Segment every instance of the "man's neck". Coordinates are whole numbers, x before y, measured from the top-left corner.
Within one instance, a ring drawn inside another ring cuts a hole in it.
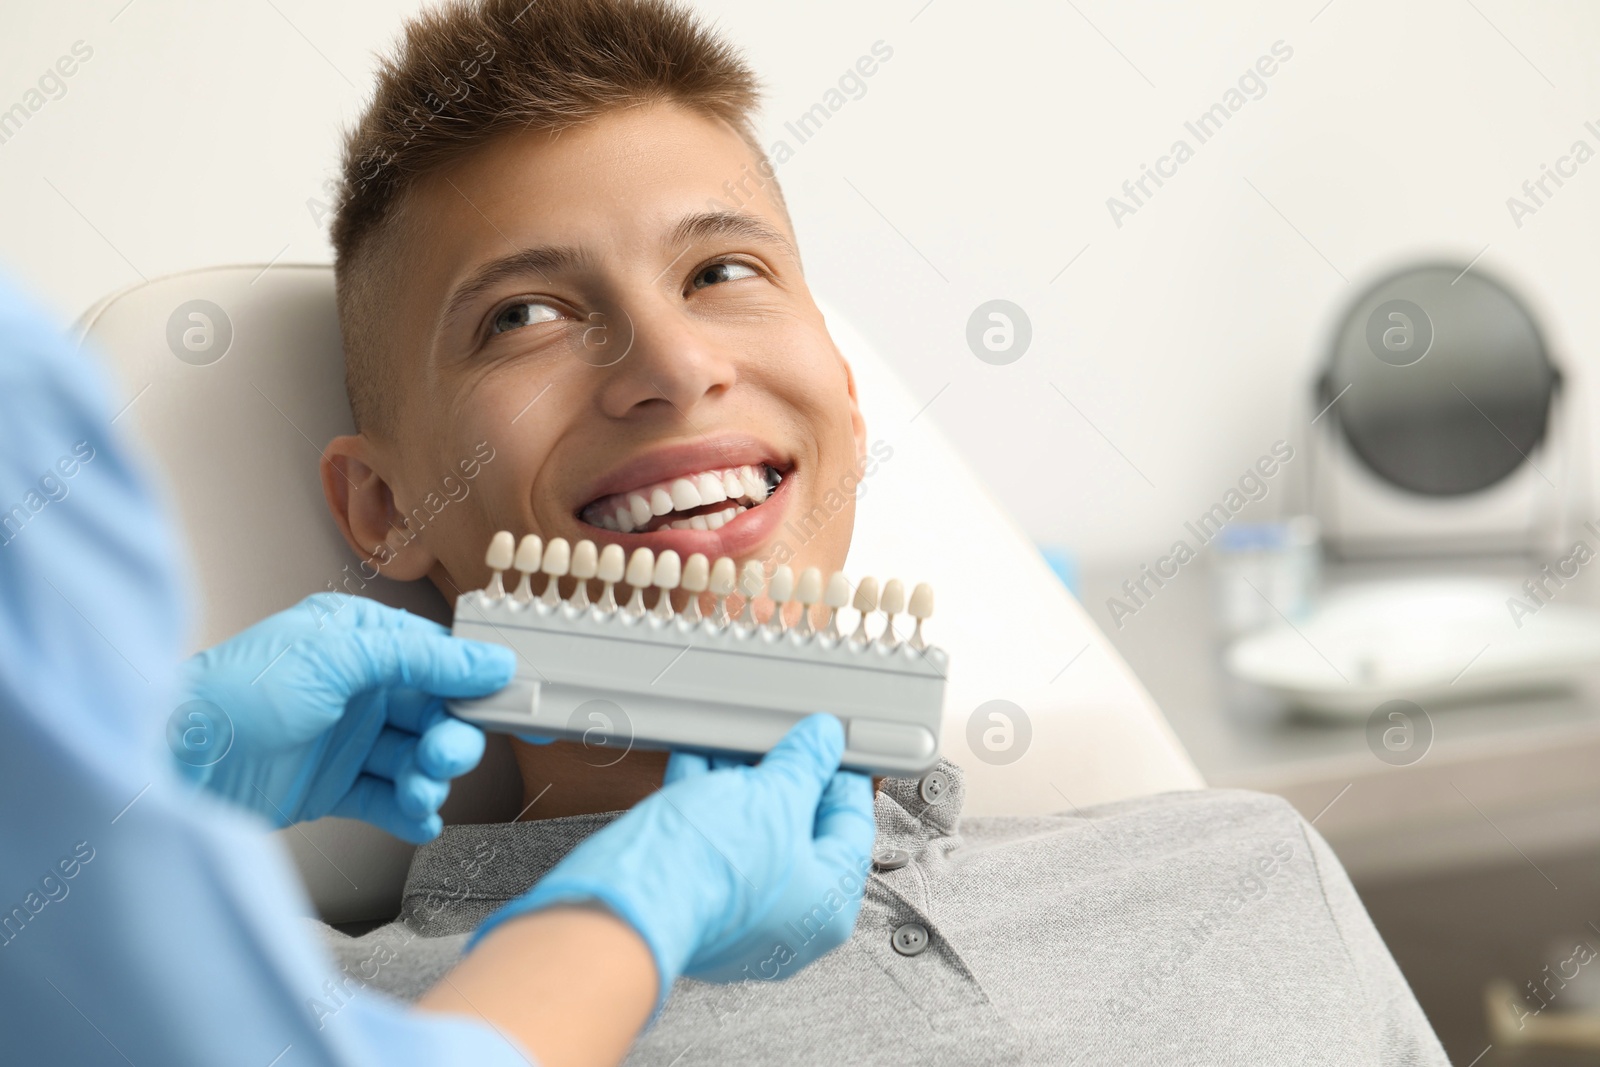
[[[537,820],[628,809],[661,787],[669,753],[659,751],[615,750],[564,740],[546,745],[536,745],[513,739],[512,746],[523,781],[523,808],[520,820]]]

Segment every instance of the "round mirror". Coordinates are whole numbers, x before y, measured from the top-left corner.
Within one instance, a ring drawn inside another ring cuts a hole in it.
[[[1518,469],[1545,439],[1552,400],[1560,380],[1532,315],[1504,286],[1460,265],[1438,264],[1405,269],[1373,285],[1355,301],[1334,336],[1332,350],[1318,386],[1319,410],[1330,409],[1355,455],[1382,480],[1411,493],[1437,497],[1457,496],[1486,490]]]

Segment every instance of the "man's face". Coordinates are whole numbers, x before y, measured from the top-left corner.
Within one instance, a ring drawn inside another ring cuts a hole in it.
[[[323,480],[348,539],[366,557],[383,541],[377,560],[392,578],[431,577],[448,598],[487,580],[484,551],[495,530],[678,552],[834,571],[843,565],[853,524],[853,489],[865,439],[852,379],[804,282],[787,216],[760,180],[755,155],[730,128],[669,104],[621,110],[555,136],[539,133],[505,135],[422,180],[403,201],[380,340],[397,398],[382,431],[338,439],[329,446]]]

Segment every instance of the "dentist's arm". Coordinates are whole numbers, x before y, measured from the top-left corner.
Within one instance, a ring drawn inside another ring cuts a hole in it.
[[[0,1003],[4,1003],[6,1060],[21,1063],[361,1065],[527,1065],[525,1052],[483,1022],[413,1011],[373,991],[356,990],[329,1018],[311,1008],[334,976],[327,956],[303,921],[313,911],[280,846],[251,818],[180,781],[164,732],[181,702],[177,669],[189,626],[176,546],[168,523],[125,447],[99,372],[0,279]]]
[[[423,1012],[480,1019],[525,1047],[542,1067],[607,1067],[621,1062],[648,1019],[657,997],[657,968],[646,944],[634,929],[605,909],[592,905],[569,905],[527,914],[496,929],[416,1005]]]

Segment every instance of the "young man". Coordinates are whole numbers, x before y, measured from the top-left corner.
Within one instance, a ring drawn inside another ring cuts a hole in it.
[[[866,437],[852,378],[811,298],[773,168],[750,128],[758,83],[731,49],[666,0],[494,0],[436,10],[414,19],[350,142],[334,239],[350,398],[360,432],[329,444],[323,474],[330,505],[352,548],[396,580],[430,579],[448,598],[484,583],[483,550],[495,530],[771,561],[785,516],[809,513],[858,469]],[[852,940],[789,980],[782,943],[751,981],[727,988],[683,981],[629,1062],[883,1062],[1446,1063],[1443,1052],[1329,848],[1283,801],[1241,792],[1206,791],[1139,798],[1079,816],[961,819],[962,772],[941,760],[942,790],[886,778],[876,800],[879,857]],[[637,751],[606,767],[577,744],[514,744],[529,806],[521,823],[451,827],[416,856],[401,920],[359,939],[329,938],[362,979],[412,998],[429,987],[479,921],[538,878],[579,841],[660,786],[665,755]],[[830,572],[844,566],[854,516],[847,505],[786,563]],[[727,480],[738,496],[639,509],[676,478]],[[467,499],[435,508],[444,480],[485,441],[494,450]]]

